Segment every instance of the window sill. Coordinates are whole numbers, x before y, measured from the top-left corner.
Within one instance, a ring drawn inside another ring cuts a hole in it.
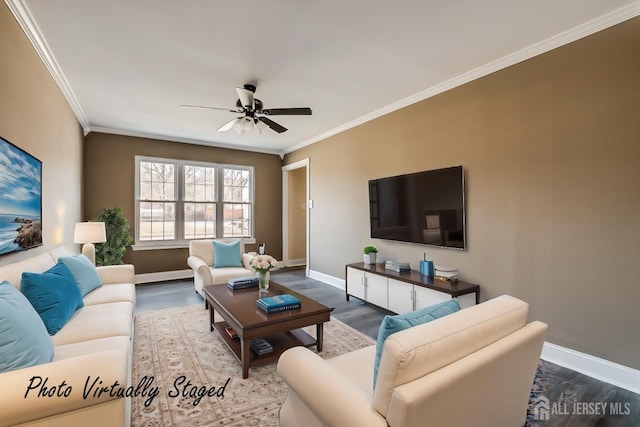
[[[141,243],[135,244],[131,246],[133,251],[160,250],[169,249],[183,249],[189,247],[189,241],[181,241],[179,242],[173,242]],[[257,239],[253,238],[244,238],[243,240],[244,244],[255,244]]]

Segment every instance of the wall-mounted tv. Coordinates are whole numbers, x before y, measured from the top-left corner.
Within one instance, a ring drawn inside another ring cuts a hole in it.
[[[41,220],[42,214],[42,162],[0,136],[0,255],[35,247],[43,245]]]
[[[466,249],[464,179],[464,173],[462,165],[446,168],[369,180],[370,221],[371,237],[375,238],[460,249]]]

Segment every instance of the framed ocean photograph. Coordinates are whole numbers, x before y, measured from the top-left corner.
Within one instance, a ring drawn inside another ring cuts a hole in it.
[[[0,255],[37,247],[43,245],[42,232],[42,162],[36,158],[0,136]]]

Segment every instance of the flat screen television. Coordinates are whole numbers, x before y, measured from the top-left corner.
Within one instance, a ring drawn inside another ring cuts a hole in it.
[[[462,165],[446,168],[369,180],[370,221],[371,237],[375,238],[460,249],[466,249],[464,181],[464,173]]]

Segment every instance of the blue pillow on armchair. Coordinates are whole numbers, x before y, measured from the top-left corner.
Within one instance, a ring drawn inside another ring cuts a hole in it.
[[[436,319],[455,312],[459,311],[460,307],[457,299],[452,299],[447,301],[423,308],[422,309],[394,316],[385,316],[382,321],[378,333],[376,345],[376,352],[374,364],[373,384],[375,388],[380,361],[385,340],[392,334]]]
[[[41,317],[50,335],[57,333],[67,322],[76,310],[84,305],[80,290],[69,268],[64,263],[59,263],[43,273],[39,274],[26,272],[22,273],[21,287],[20,289]]]
[[[238,240],[229,243],[215,240],[213,241],[214,251],[214,268],[233,267],[243,267],[240,250],[240,241]]]

